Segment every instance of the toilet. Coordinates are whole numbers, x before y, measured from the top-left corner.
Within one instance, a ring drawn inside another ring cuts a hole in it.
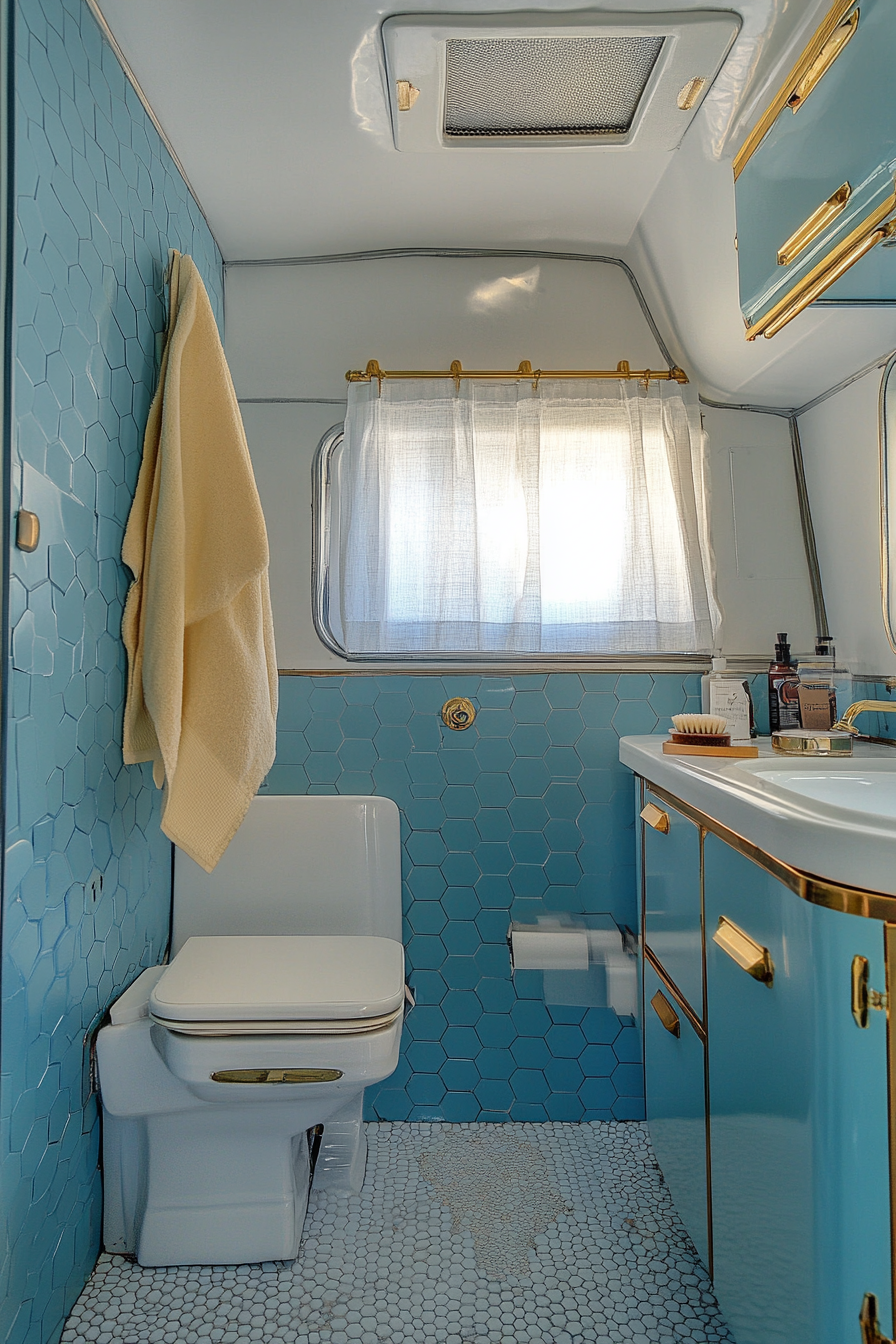
[[[357,1192],[363,1181],[367,1149],[361,1120],[364,1088],[389,1076],[397,1065],[405,999],[398,808],[389,798],[343,796],[258,796],[219,864],[210,875],[176,849],[170,964],[145,970],[116,1002],[97,1038],[97,1062],[103,1114],[104,1240],[107,1251],[134,1254],[141,1265],[218,1264],[294,1259],[298,1253],[310,1182],[310,1135],[318,1149],[314,1188]]]

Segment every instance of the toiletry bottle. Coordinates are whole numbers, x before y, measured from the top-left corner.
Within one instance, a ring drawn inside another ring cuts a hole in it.
[[[712,671],[701,678],[701,696],[703,712],[725,718],[727,722],[727,730],[733,743],[747,741],[756,734],[753,718],[753,707],[748,683],[736,673],[726,671],[726,658],[712,657]]]
[[[836,720],[836,695],[833,675],[835,663],[832,644],[828,636],[819,636],[816,641],[814,655],[800,656],[797,660],[799,683],[798,693],[801,725],[805,728],[819,730],[829,729]]]
[[[789,644],[786,633],[779,633],[775,647],[775,659],[770,663],[768,675],[770,728],[772,733],[788,728],[800,727],[799,696],[799,676],[791,661]]]

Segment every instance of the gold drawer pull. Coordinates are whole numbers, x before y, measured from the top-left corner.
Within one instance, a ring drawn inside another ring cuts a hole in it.
[[[774,983],[774,966],[769,951],[736,925],[724,917],[720,917],[718,927],[713,936],[713,941],[743,969],[754,978],[770,987]]]
[[[640,813],[640,817],[653,829],[663,834],[668,834],[670,829],[670,823],[668,814],[653,803],[647,803]]]
[[[660,990],[657,990],[650,1002],[664,1028],[678,1039],[681,1034],[680,1019],[672,1006]]]
[[[800,79],[787,99],[787,104],[795,114],[814,89],[854,35],[859,23],[860,12],[857,7],[844,21],[839,24],[822,48],[819,54]]]
[[[790,264],[843,210],[851,197],[851,184],[846,182],[824,202],[820,205],[786,241],[777,252],[777,263],[782,266]]]

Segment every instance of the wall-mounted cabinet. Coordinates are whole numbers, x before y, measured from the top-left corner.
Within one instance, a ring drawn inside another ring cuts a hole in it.
[[[847,1344],[863,1340],[858,1317],[866,1293],[875,1293],[882,1326],[891,1320],[890,1198],[886,1012],[869,1012],[861,1029],[854,1015],[853,959],[865,958],[871,985],[886,986],[885,924],[801,900],[753,851],[694,809],[644,785],[641,816],[643,970],[647,1112],[652,1141],[678,1211],[712,1276],[719,1300],[737,1344]]]
[[[813,301],[852,303],[896,302],[896,118],[896,13],[890,0],[838,0],[735,159],[738,262],[741,306],[749,339],[772,336]]]

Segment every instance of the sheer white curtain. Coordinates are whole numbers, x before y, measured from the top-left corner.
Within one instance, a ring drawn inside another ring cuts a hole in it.
[[[330,628],[338,644],[351,656],[657,653],[710,651],[718,612],[713,593],[703,438],[698,411],[685,403],[677,384],[593,381],[487,382],[401,380],[350,384],[344,438],[331,464],[326,506],[325,553]]]

